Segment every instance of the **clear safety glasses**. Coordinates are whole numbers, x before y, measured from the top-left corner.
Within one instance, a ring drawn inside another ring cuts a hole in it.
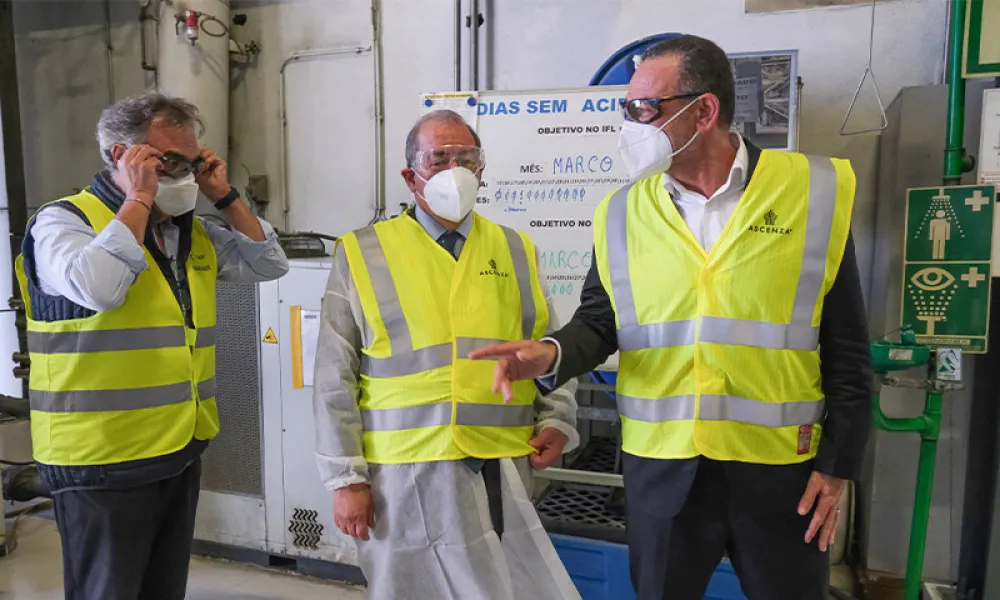
[[[157,157],[161,164],[162,174],[173,179],[182,179],[192,174],[196,176],[200,175],[205,166],[205,159],[199,156],[191,161],[179,153],[167,151],[161,156]]]
[[[447,145],[427,150],[419,151],[416,156],[416,163],[413,168],[426,174],[433,174],[450,168],[454,165],[464,167],[475,173],[485,168],[485,153],[481,148],[474,146],[452,145]]]

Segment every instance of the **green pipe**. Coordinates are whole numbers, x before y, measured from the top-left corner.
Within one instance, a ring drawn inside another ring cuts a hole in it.
[[[889,418],[881,411],[879,395],[875,395],[872,402],[872,413],[874,424],[880,429],[892,432],[912,432],[921,434],[921,443],[919,459],[905,580],[905,600],[920,600],[922,571],[925,552],[938,438],[940,431],[942,391],[931,389],[926,392],[924,413],[918,418]]]
[[[965,81],[962,76],[962,62],[966,8],[966,0],[951,0],[951,9],[947,74],[947,82],[949,87],[946,129],[946,143],[944,159],[944,185],[959,185],[962,174],[973,169],[974,161],[966,154],[963,144],[964,138]]]
[[[880,397],[877,393],[873,399],[871,407],[872,417],[875,426],[880,429],[891,432],[911,432],[922,433],[932,425],[929,421],[926,414],[919,417],[911,418],[893,418],[889,417],[881,410],[880,403]]]
[[[922,572],[924,561],[936,457],[937,443],[940,426],[942,393],[931,389],[926,395],[925,415],[928,419],[928,428],[922,432],[913,512],[912,519],[905,582],[905,600],[920,600]]]

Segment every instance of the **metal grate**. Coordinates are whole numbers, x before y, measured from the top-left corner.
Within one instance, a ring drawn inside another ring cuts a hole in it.
[[[261,442],[261,392],[259,374],[259,354],[258,299],[256,285],[219,282],[217,289],[218,300],[216,361],[217,399],[221,428],[220,434],[211,444],[204,457],[202,484],[206,490],[263,496]]]
[[[585,448],[578,459],[574,461],[570,469],[604,473],[616,473],[617,439],[595,438],[590,439]]]
[[[323,525],[318,523],[318,512],[314,510],[294,508],[292,517],[289,523],[288,531],[293,534],[293,545],[299,547],[317,550],[324,529]]]
[[[592,486],[564,484],[547,492],[537,505],[536,509],[543,520],[557,522],[569,525],[586,525],[625,530],[625,519],[608,511],[606,507],[610,489]]]

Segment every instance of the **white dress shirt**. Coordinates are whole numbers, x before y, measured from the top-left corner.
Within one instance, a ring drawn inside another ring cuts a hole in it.
[[[728,180],[708,198],[698,192],[687,189],[669,174],[664,174],[663,183],[680,215],[706,252],[710,251],[717,241],[738,204],[746,185],[749,158],[747,148],[742,136],[731,132],[731,140],[737,151]],[[551,371],[538,379],[538,383],[550,390],[557,379],[562,356],[562,348],[558,341],[553,338],[548,337],[541,339],[556,345],[557,355]]]
[[[115,310],[123,304],[128,291],[140,273],[149,268],[143,248],[126,225],[114,219],[98,234],[76,214],[55,204],[37,213],[31,231],[34,239],[35,267],[42,292],[55,296],[62,296],[82,307],[99,312]],[[267,222],[259,220],[265,235],[264,241],[256,242],[234,229],[228,229],[201,218],[217,255],[219,280],[237,283],[250,283],[277,279],[288,271],[289,265],[275,232]],[[170,219],[157,226],[164,240],[163,251],[175,272],[182,267],[174,261],[179,246],[180,230]]]
[[[670,195],[680,215],[687,224],[696,239],[708,253],[714,246],[735,210],[745,188],[747,180],[748,152],[742,136],[731,134],[732,143],[737,147],[737,153],[730,171],[729,179],[708,198],[697,192],[689,190],[669,174],[665,174],[663,180],[664,187]]]

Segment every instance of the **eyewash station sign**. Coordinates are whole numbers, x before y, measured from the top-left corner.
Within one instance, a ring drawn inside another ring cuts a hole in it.
[[[955,186],[908,189],[907,194],[906,224],[901,322],[914,328],[919,343],[935,346],[956,347],[967,353],[986,353],[991,285],[991,262],[996,189],[992,186]]]

